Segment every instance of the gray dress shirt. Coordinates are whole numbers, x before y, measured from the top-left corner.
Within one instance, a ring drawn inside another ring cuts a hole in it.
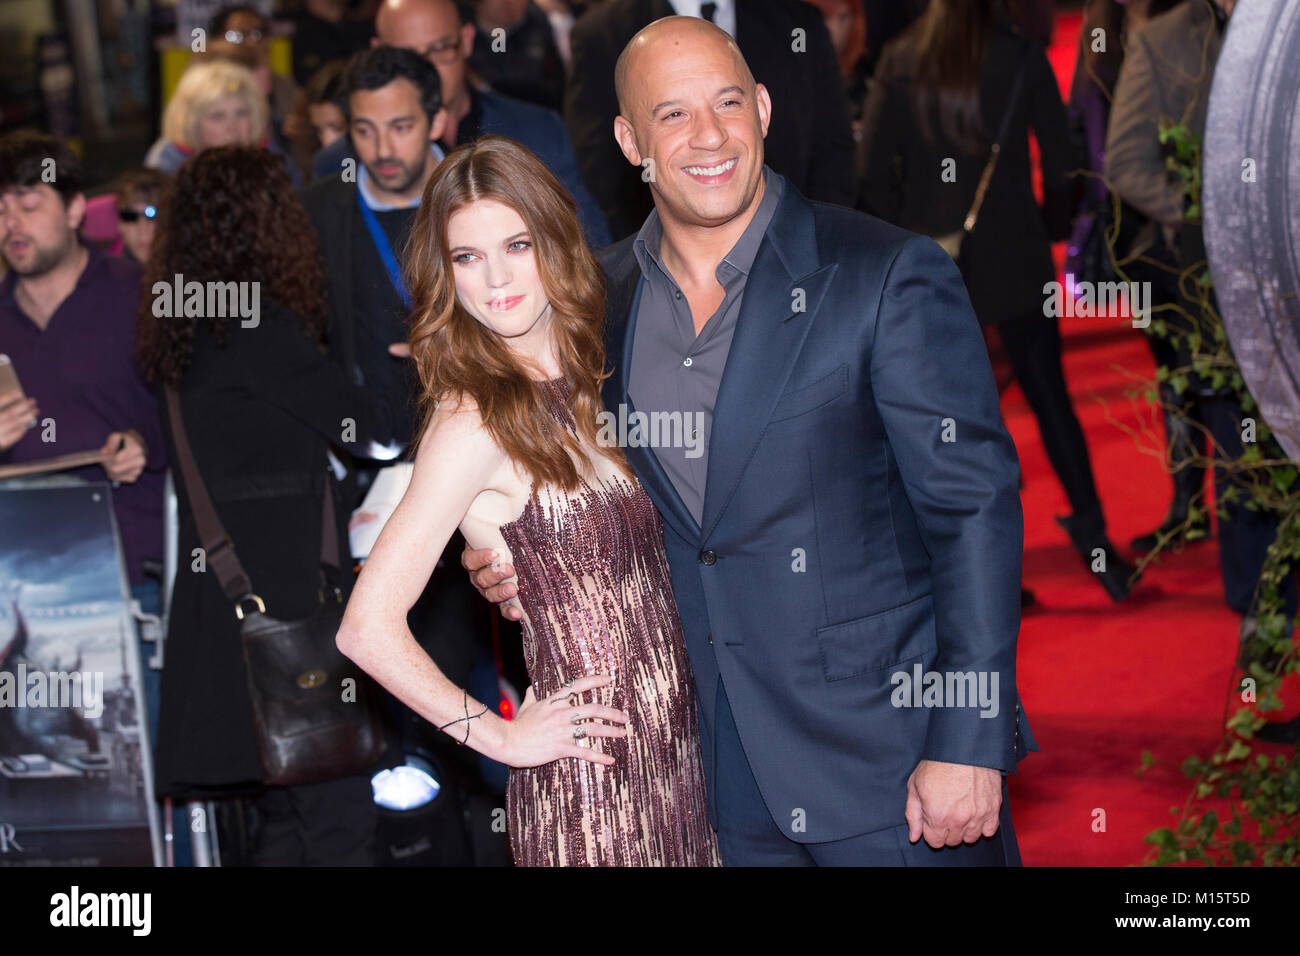
[[[633,421],[626,432],[627,443],[649,444],[696,522],[702,523],[709,443],[714,406],[735,331],[748,275],[784,188],[784,178],[764,166],[764,192],[758,210],[738,241],[718,266],[715,275],[725,291],[723,302],[696,335],[689,303],[660,257],[662,226],[656,210],[651,212],[633,244],[642,274],[640,299],[636,314],[628,388],[629,399],[644,427],[638,432]]]

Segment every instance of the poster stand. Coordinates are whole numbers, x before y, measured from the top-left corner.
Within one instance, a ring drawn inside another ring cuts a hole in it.
[[[153,790],[153,766],[136,621],[156,630],[161,621],[142,613],[131,591],[109,484],[59,475],[37,475],[0,481],[0,523],[6,530],[0,545],[0,796],[0,832],[8,832],[0,865],[162,865],[162,838]]]

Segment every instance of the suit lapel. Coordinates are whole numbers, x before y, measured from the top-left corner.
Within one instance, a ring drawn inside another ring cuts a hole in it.
[[[608,275],[605,324],[603,329],[606,369],[610,374],[602,384],[602,396],[607,410],[617,415],[618,405],[626,400],[625,350],[624,345],[629,323],[629,314],[638,284],[638,274],[635,258],[629,253],[613,265]]]
[[[818,258],[812,208],[788,183],[749,274],[734,336],[720,385],[711,426],[701,542],[707,541],[730,500],[786,384],[806,338],[811,322],[837,266],[833,263],[822,266]]]
[[[621,404],[629,421],[635,409],[628,394],[637,309],[640,299],[640,268],[629,243],[626,256],[611,273],[607,296],[605,339],[607,365],[612,366],[612,373],[602,387],[602,395],[607,411],[619,422]],[[681,498],[652,448],[639,446],[624,446],[625,455],[650,495],[659,506],[665,520],[686,540],[699,541],[700,531],[699,526]]]

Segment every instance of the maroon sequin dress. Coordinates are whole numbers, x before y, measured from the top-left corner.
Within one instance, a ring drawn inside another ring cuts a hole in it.
[[[630,712],[626,738],[587,737],[582,743],[616,758],[616,764],[605,766],[576,758],[563,758],[539,767],[511,769],[506,798],[510,842],[517,865],[720,866],[715,836],[708,821],[693,682],[671,585],[659,514],[639,483],[620,474],[568,493],[552,486],[535,486],[521,517],[500,528],[517,573],[518,597],[524,611],[524,655],[535,698],[542,700],[576,678],[599,673],[613,674],[614,682],[582,697]],[[539,383],[552,414],[572,431],[565,381]]]

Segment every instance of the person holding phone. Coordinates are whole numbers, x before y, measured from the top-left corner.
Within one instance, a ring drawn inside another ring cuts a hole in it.
[[[9,451],[28,430],[37,424],[39,413],[39,408],[35,400],[23,394],[11,361],[7,355],[0,354],[0,452]]]
[[[0,464],[18,464],[98,449],[104,460],[66,472],[91,482],[114,481],[113,502],[132,588],[158,588],[144,573],[145,562],[162,560],[162,500],[166,463],[156,403],[134,362],[135,312],[139,299],[140,267],[82,242],[78,233],[86,208],[79,162],[67,145],[56,138],[22,130],[0,140],[0,252],[9,271],[0,285],[0,350],[10,361],[12,389],[0,377]],[[144,604],[157,601],[141,591]]]
[[[0,465],[36,462],[78,452],[99,451],[102,460],[60,472],[93,483],[112,482],[111,502],[119,530],[131,595],[145,615],[161,611],[160,581],[146,573],[146,563],[161,562],[163,551],[163,500],[167,462],[157,406],[135,363],[135,318],[140,295],[140,266],[82,242],[78,233],[86,208],[79,162],[68,146],[57,138],[21,130],[0,139],[0,253],[9,271],[0,284],[0,352],[9,357],[9,377],[0,372]],[[143,680],[150,739],[156,739],[161,670],[144,667]],[[154,645],[140,641],[141,659],[154,657]],[[179,861],[186,860],[187,842],[178,842]]]

